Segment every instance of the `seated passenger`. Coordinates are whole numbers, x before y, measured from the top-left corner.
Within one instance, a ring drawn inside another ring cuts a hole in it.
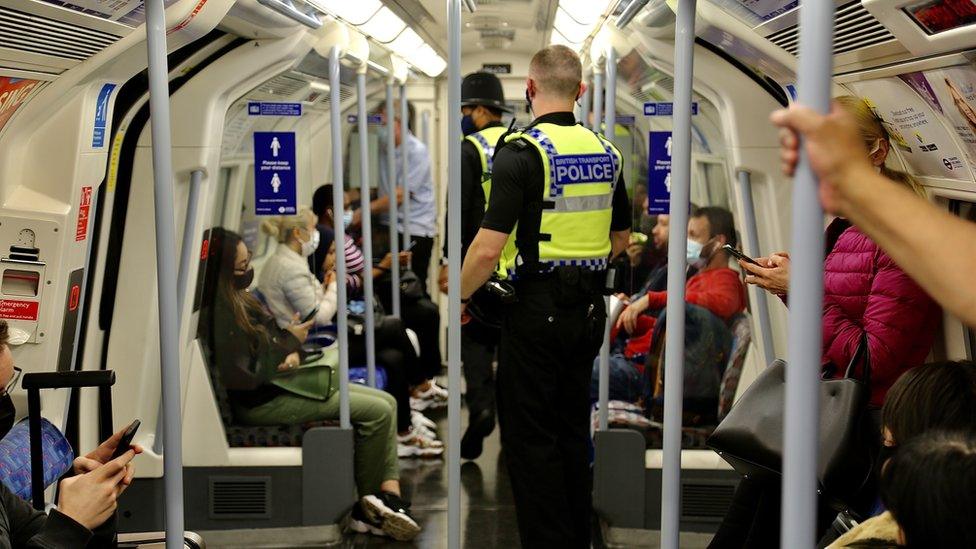
[[[412,409],[419,411],[446,406],[448,392],[436,384],[433,379],[442,369],[440,346],[440,316],[439,309],[426,294],[413,296],[401,292],[401,317],[405,327],[415,331],[419,341],[422,382],[414,383],[410,403]],[[376,294],[386,311],[392,312],[391,285],[390,269],[394,266],[391,255],[387,253],[373,268]],[[320,227],[333,228],[332,196],[333,188],[330,183],[319,187],[313,195],[313,205]],[[411,257],[409,253],[401,253],[399,262],[401,266],[407,258]],[[350,207],[349,196],[346,192],[344,208],[348,211]],[[375,245],[374,254],[381,248]]]
[[[250,255],[239,235],[217,227],[212,232],[202,331],[211,348],[213,364],[225,385],[236,420],[249,425],[270,425],[293,424],[335,419],[339,417],[338,373],[333,369],[329,392],[316,399],[294,393],[272,383],[277,375],[300,367],[302,359],[302,346],[311,323],[280,326],[246,290],[254,276],[249,264]],[[401,499],[397,455],[396,400],[387,393],[355,384],[349,384],[349,399],[351,420],[355,429],[354,472],[360,499],[353,511],[351,524],[357,531],[384,532],[398,539],[413,539],[421,529],[409,512],[409,503]]]
[[[976,363],[966,362],[943,362],[928,364],[911,369],[899,378],[888,392],[882,411],[882,447],[876,468],[883,471],[886,462],[893,456],[901,454],[902,448],[929,433],[940,431],[976,433]],[[822,545],[835,541],[830,547],[836,549],[878,538],[896,541],[897,528],[889,513],[882,513],[886,508],[891,510],[890,503],[884,499],[885,488],[882,484],[880,506],[876,494],[869,494],[863,505],[853,507],[852,518],[861,523],[838,539],[836,532],[829,532]],[[918,547],[961,547],[970,545],[945,545],[918,543]]]
[[[843,218],[836,218],[827,230],[828,251],[824,265],[823,366],[829,375],[840,376],[855,354],[863,337],[868,337],[871,388],[870,407],[877,409],[882,405],[888,389],[903,372],[924,362],[932,346],[941,321],[941,309],[877,244]],[[881,122],[862,100],[849,96],[837,98],[838,104],[856,120],[873,166],[887,177],[902,184],[920,196],[925,196],[924,190],[908,175],[888,168],[885,163],[890,147],[888,134]],[[740,266],[749,273],[746,280],[786,299],[789,287],[790,260],[788,254],[781,252],[758,260],[762,268],[740,260]]]
[[[726,244],[736,245],[732,214],[727,210],[717,207],[704,207],[692,212],[688,224],[687,257],[690,265],[698,269],[698,273],[689,278],[686,285],[686,302],[702,307],[726,322],[736,314],[745,310],[747,301],[745,289],[737,272],[728,267],[729,256],[720,248]],[[644,356],[648,352],[656,317],[667,305],[667,291],[663,290],[648,292],[628,305],[618,319],[613,336],[622,328],[629,336],[625,352],[628,357]]]
[[[115,547],[117,498],[131,485],[134,474],[134,466],[130,461],[143,450],[136,445],[115,460],[111,458],[124,432],[124,428],[86,456],[74,460],[73,475],[60,481],[58,506],[47,514],[33,509],[32,505],[15,494],[0,481],[0,547],[22,548],[106,548]],[[9,334],[7,322],[0,319],[0,384],[4,396],[16,385],[14,362],[9,346]]]

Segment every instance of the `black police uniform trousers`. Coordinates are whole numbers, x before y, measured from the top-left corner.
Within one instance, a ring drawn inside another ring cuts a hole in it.
[[[498,329],[488,326],[477,320],[473,320],[461,327],[461,355],[466,388],[465,399],[471,421],[475,421],[484,411],[489,411],[494,418],[495,412],[495,397],[496,389],[495,385],[494,364],[500,335]]]
[[[589,388],[592,365],[601,345],[606,314],[602,296],[582,293],[573,299],[558,290],[559,281],[534,283],[516,283],[518,301],[505,307],[499,354],[497,402],[503,449],[511,480],[521,541],[524,549],[590,547],[590,519],[592,503],[592,479],[589,464],[589,429],[590,413]]]

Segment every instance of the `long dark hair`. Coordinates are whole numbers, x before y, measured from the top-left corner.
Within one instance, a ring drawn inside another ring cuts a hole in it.
[[[976,429],[976,363],[969,361],[942,361],[918,366],[904,373],[894,384],[888,392],[882,410],[882,423],[889,430],[896,444],[900,445],[927,431],[936,430],[959,430]]]
[[[223,306],[229,308],[238,327],[254,341],[258,338],[269,338],[267,331],[260,323],[255,323],[254,318],[266,314],[260,302],[247,291],[237,289],[234,285],[234,277],[237,249],[242,238],[239,234],[221,227],[212,228],[209,246],[203,303],[212,311],[214,307]],[[220,338],[220,333],[212,335]]]
[[[949,548],[976,547],[976,531],[971,524],[976,514],[976,438],[972,431],[931,431],[913,439],[900,448],[883,469],[881,477],[881,499],[903,531],[907,548]]]

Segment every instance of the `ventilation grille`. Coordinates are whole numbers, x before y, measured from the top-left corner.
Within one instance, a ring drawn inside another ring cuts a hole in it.
[[[835,25],[833,39],[833,54],[837,55],[862,49],[895,40],[894,36],[862,6],[859,0],[838,8],[835,17]],[[766,37],[774,44],[794,55],[798,55],[799,45],[799,27],[794,25]]]
[[[285,97],[291,97],[304,88],[308,84],[305,81],[285,75],[280,75],[269,81],[257,88],[257,92],[269,95]]]
[[[682,483],[682,519],[700,521],[719,522],[725,515],[731,504],[735,488],[735,484],[717,483],[713,484],[697,483]]]
[[[210,519],[267,519],[271,517],[270,510],[271,482],[270,477],[210,477]]]
[[[340,97],[340,104],[345,102],[353,98],[356,92],[350,87],[344,85],[340,85],[339,95]],[[326,106],[330,105],[330,93],[324,93],[317,104]]]
[[[120,37],[113,34],[90,29],[84,27],[21,12],[0,6],[0,47],[26,52],[73,60],[83,61],[117,41]]]

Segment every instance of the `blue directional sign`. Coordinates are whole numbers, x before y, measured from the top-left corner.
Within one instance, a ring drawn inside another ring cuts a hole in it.
[[[108,83],[103,85],[97,97],[92,143],[92,147],[100,147],[104,146],[105,142],[106,129],[111,96],[116,84]]]
[[[294,132],[254,132],[254,142],[255,176],[254,180],[255,194],[255,215],[291,215],[297,213],[296,141]]]
[[[302,116],[302,103],[265,102],[248,102],[248,116]]]
[[[669,214],[671,175],[672,131],[652,131],[649,135],[648,180],[648,214]]]
[[[673,116],[673,102],[649,102],[644,104],[644,116]],[[698,102],[692,102],[691,107],[692,115],[698,115]]]

